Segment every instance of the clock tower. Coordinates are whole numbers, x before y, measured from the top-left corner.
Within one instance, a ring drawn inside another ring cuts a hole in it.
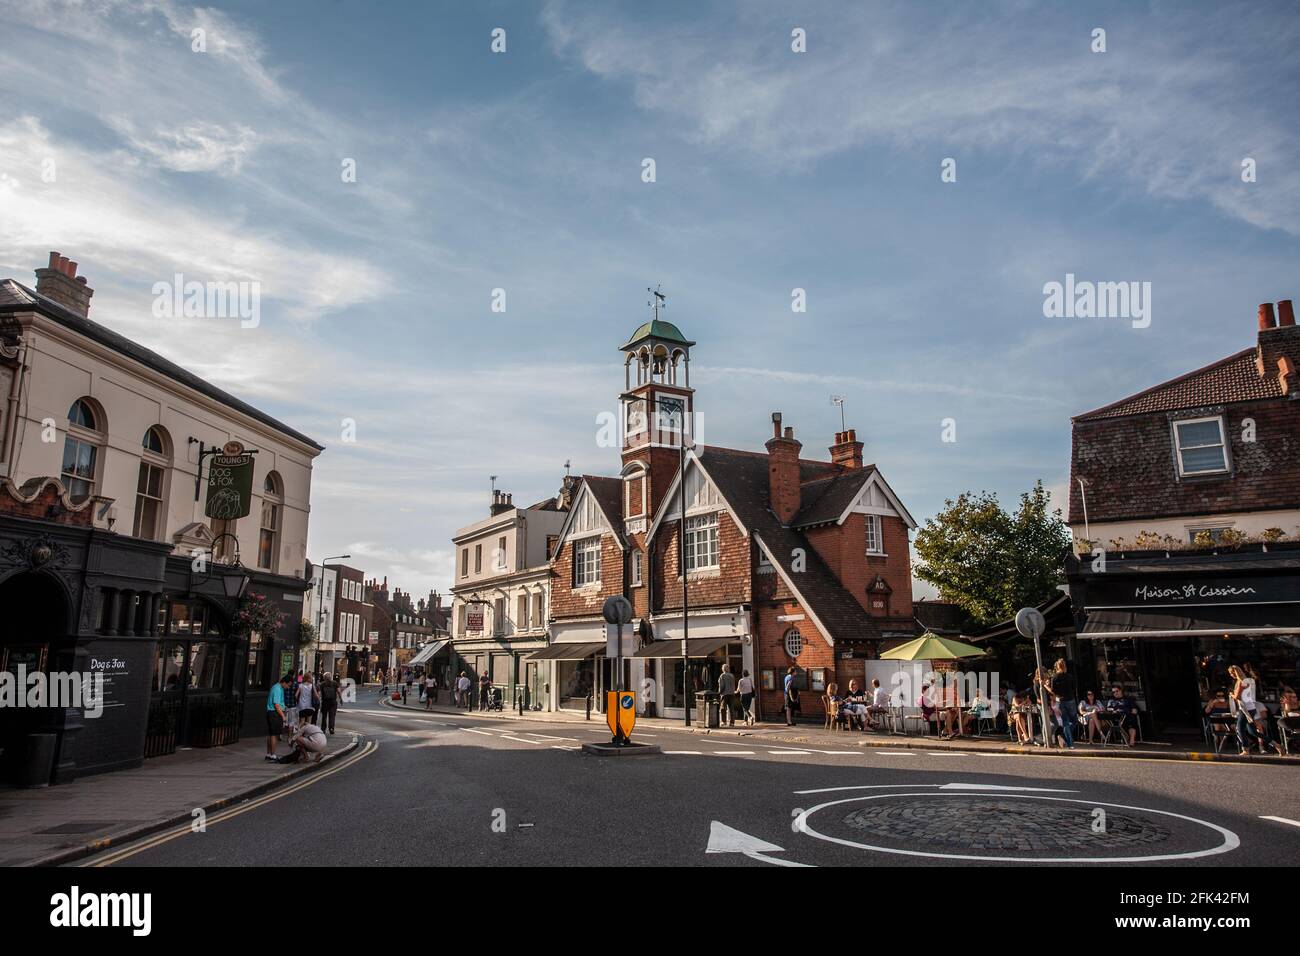
[[[662,294],[652,290],[653,319],[641,325],[620,349],[624,353],[625,389],[620,399],[623,434],[622,450],[624,491],[624,515],[628,533],[640,539],[677,473],[679,450],[684,439],[690,448],[697,430],[689,374],[690,348],[697,343],[687,340],[676,326],[658,317],[664,303]]]

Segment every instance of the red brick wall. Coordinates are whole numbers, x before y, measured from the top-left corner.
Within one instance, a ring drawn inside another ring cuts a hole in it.
[[[806,534],[810,542],[840,581],[852,594],[862,607],[874,616],[885,617],[911,607],[910,552],[907,527],[901,518],[882,516],[881,526],[885,555],[878,556],[866,555],[865,514],[851,513],[842,524],[813,529]],[[866,588],[875,581],[877,575],[883,576],[891,589],[888,609],[872,608]]]
[[[744,603],[750,601],[750,541],[739,530],[727,512],[719,512],[719,568],[716,576],[711,572],[702,572],[698,578],[694,572],[686,585],[691,606],[700,607]],[[656,611],[681,609],[681,582],[679,578],[679,522],[675,520],[661,525],[654,541]]]
[[[54,483],[45,485],[31,502],[23,502],[11,496],[7,489],[0,489],[0,513],[27,518],[53,521],[65,525],[89,527],[93,524],[94,502],[88,502],[79,510],[73,511],[66,508],[63,504],[60,496],[56,493]]]
[[[1178,479],[1170,416],[1163,412],[1117,419],[1075,423],[1073,428],[1069,520],[1081,530],[1084,517],[1077,477],[1088,481],[1088,509],[1090,521],[1126,520],[1300,507],[1300,402],[1279,399],[1231,405],[1225,413],[1225,431],[1231,447],[1232,473],[1221,477]],[[1242,423],[1245,418],[1255,419],[1255,443],[1242,441]]]
[[[775,688],[770,691],[760,689],[760,705],[766,720],[778,719],[783,705],[783,680],[789,666],[796,666],[801,670],[825,668],[828,683],[835,680],[833,650],[797,600],[779,600],[755,605],[755,648],[756,681],[761,689],[762,670],[771,669],[775,671]],[[784,643],[785,632],[791,627],[797,627],[803,636],[803,651],[795,661],[786,654]],[[807,691],[800,694],[801,711],[804,715],[824,713],[820,698],[822,692]],[[792,622],[780,621],[778,616],[805,614],[805,620]]]
[[[605,598],[623,593],[622,549],[613,535],[606,533],[601,538],[601,577],[599,586],[575,590],[573,586],[573,563],[575,542],[571,539],[565,541],[559,555],[551,564],[551,615],[556,618],[588,616],[600,613]]]

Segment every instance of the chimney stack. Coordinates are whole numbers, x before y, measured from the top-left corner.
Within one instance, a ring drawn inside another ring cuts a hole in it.
[[[793,427],[785,427],[783,433],[781,412],[774,412],[772,418],[774,435],[766,444],[769,457],[769,493],[772,511],[783,524],[788,524],[800,508],[801,498],[799,455],[802,445],[795,439]]]
[[[1288,299],[1284,299],[1277,302],[1279,322],[1278,323],[1279,327],[1292,327],[1296,325],[1294,314],[1292,300]]]
[[[37,279],[36,292],[56,302],[82,317],[88,316],[89,303],[94,291],[86,283],[85,277],[77,277],[77,263],[69,260],[55,251],[50,251],[49,266],[35,270]]]
[[[856,434],[854,429],[850,429],[836,433],[835,442],[829,449],[832,462],[851,469],[859,469],[863,467],[863,443],[856,440]]]
[[[513,508],[511,501],[513,496],[498,490],[493,493],[493,502],[490,511],[491,516],[495,516]]]

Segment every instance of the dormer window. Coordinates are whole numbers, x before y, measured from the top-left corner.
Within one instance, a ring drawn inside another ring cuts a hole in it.
[[[573,578],[575,587],[600,584],[600,552],[601,540],[598,536],[576,541],[574,546]]]
[[[1228,459],[1222,417],[1212,417],[1173,422],[1179,476],[1193,476],[1228,472]]]
[[[685,554],[687,571],[694,571],[719,567],[718,528],[718,513],[713,513],[688,517],[686,521]]]

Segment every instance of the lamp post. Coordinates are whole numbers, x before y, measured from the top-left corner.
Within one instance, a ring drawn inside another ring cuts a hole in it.
[[[691,727],[689,688],[690,684],[689,671],[689,606],[686,559],[686,511],[685,478],[686,446],[685,415],[681,424],[679,446],[679,565],[682,581],[682,608],[683,626],[682,645],[684,726]]]
[[[319,606],[317,626],[317,641],[321,638],[324,614],[323,589],[326,565],[328,561],[350,559],[350,554],[333,556],[323,559],[320,565],[321,571],[318,586],[318,602]],[[298,668],[297,664],[300,659],[298,648],[295,646],[295,672]]]

